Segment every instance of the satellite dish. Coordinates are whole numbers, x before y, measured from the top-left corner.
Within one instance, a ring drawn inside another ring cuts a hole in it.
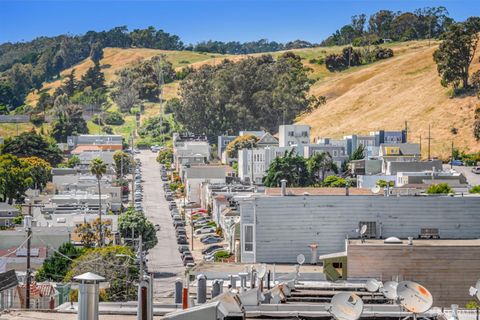
[[[363,309],[363,302],[361,298],[354,293],[346,292],[341,292],[334,295],[328,308],[328,312],[331,313],[336,320],[357,320],[361,316]]]
[[[366,233],[367,229],[367,225],[362,225],[360,231],[360,235],[362,236]]]
[[[388,281],[383,284],[382,292],[384,296],[388,299],[392,300],[396,300],[397,298],[397,290],[398,282],[394,281]]]
[[[371,292],[375,292],[379,290],[381,288],[382,284],[383,283],[375,279],[371,279],[367,281],[366,286],[367,291]]]
[[[422,313],[428,311],[432,306],[433,302],[433,298],[430,292],[426,288],[419,284],[411,281],[403,281],[398,284],[397,289],[397,295],[399,299],[401,305],[406,309],[414,313]]]
[[[257,272],[258,278],[262,278],[266,275],[267,269],[266,265],[264,264],[262,264],[258,270]]]
[[[471,296],[475,296],[476,294],[477,299],[479,299],[480,301],[480,280],[478,280],[475,286],[476,287],[471,287],[470,286],[469,293]]]
[[[305,261],[305,256],[303,254],[299,254],[296,259],[298,264],[302,265]]]
[[[377,194],[381,191],[381,188],[380,187],[376,185],[377,186],[372,187],[371,190],[372,193]]]

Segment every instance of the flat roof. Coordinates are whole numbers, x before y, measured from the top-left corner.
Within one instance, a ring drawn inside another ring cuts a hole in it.
[[[312,196],[319,195],[334,195],[345,196],[346,194],[345,188],[327,188],[317,187],[319,188],[311,187],[307,187],[305,188],[286,188],[287,195],[302,196],[307,194]],[[378,194],[374,194],[370,189],[366,188],[354,188],[350,187],[349,190],[349,195],[353,196],[358,195],[380,195]],[[281,188],[265,188],[265,194],[271,196],[281,196]]]
[[[413,246],[480,246],[480,239],[413,239]],[[385,239],[367,239],[363,242],[359,239],[352,239],[348,240],[348,245],[374,246],[411,246],[408,244],[408,240],[400,239],[401,242],[397,243],[384,243]]]

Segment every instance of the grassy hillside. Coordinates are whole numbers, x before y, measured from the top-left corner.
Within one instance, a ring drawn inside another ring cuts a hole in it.
[[[427,151],[428,126],[430,123],[433,140],[431,141],[432,155],[446,157],[450,152],[451,140],[462,150],[480,151],[480,144],[475,141],[472,135],[473,113],[478,102],[475,97],[450,98],[448,89],[441,86],[432,55],[439,43],[424,41],[411,41],[413,42],[387,44],[395,51],[395,57],[369,65],[357,67],[338,73],[331,73],[322,65],[308,62],[313,58],[317,59],[341,50],[341,47],[317,48],[292,50],[303,59],[304,64],[312,69],[310,77],[316,81],[311,90],[311,94],[318,96],[322,95],[327,97],[327,104],[311,114],[299,118],[297,122],[311,125],[314,136],[340,137],[352,133],[364,134],[377,129],[400,129],[404,127],[404,122],[408,120],[410,141],[419,142],[421,134],[424,156]],[[129,49],[107,48],[104,52],[104,58],[101,63],[108,83],[114,80],[116,71],[140,59],[147,59],[163,52],[177,69],[187,65],[198,67],[204,64],[218,64],[225,58],[236,60],[244,59],[247,55],[229,56],[182,51],[168,51],[148,49]],[[178,95],[178,81],[165,86],[164,98],[169,99]],[[127,117],[127,125],[113,129],[118,133],[128,134],[133,126],[133,118]],[[88,59],[75,66],[78,78],[92,65]],[[147,104],[144,119],[158,113],[159,104]],[[45,85],[44,89],[53,90],[61,84],[60,80]],[[16,134],[16,128],[2,128],[2,134],[10,130],[12,134]],[[35,104],[37,97],[31,93],[29,100],[31,104]],[[480,69],[477,57],[471,71]],[[90,123],[91,132],[97,132],[98,128]],[[456,136],[450,132],[452,128],[459,130]],[[71,70],[65,70],[62,75],[67,74]],[[275,57],[283,52],[274,52]]]
[[[160,54],[164,54],[167,60],[171,62],[174,68],[181,68],[185,66],[206,60],[212,59],[222,55],[214,54],[205,54],[188,51],[173,51],[150,49],[132,49],[110,48],[104,48],[104,57],[100,63],[106,79],[107,83],[110,83],[116,79],[115,72],[137,61],[147,59]],[[79,80],[83,74],[85,74],[88,69],[93,66],[93,62],[89,58],[85,60],[73,67],[65,70],[61,74],[61,78],[70,73],[75,68],[76,76]],[[46,90],[51,93],[62,84],[62,78],[56,81],[45,83],[42,90]],[[27,103],[35,105],[38,98],[38,94],[32,92],[27,98]]]
[[[422,153],[426,157],[427,147],[428,126],[430,123],[432,138],[431,145],[432,155],[449,157],[452,140],[460,150],[480,151],[480,144],[474,140],[472,133],[474,114],[478,101],[475,97],[466,97],[450,98],[448,89],[442,87],[432,57],[436,44],[429,47],[427,41],[414,42],[393,46],[397,56],[368,66],[364,66],[334,75],[316,83],[312,88],[311,94],[327,96],[327,104],[309,115],[300,118],[299,122],[311,125],[315,136],[341,137],[352,132],[363,133],[380,129],[400,129],[404,127],[404,122],[408,120],[409,132],[409,141],[419,142],[422,135]],[[480,69],[477,57],[471,71]],[[455,135],[450,130],[455,127],[459,132]]]

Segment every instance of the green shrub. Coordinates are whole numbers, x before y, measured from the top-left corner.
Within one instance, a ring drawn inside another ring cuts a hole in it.
[[[468,191],[471,193],[480,194],[480,185],[478,185],[473,187]]]
[[[102,127],[102,132],[106,133],[107,134],[113,134],[113,129],[109,126],[106,126]]]
[[[121,125],[125,122],[121,113],[117,112],[108,112],[105,117],[105,123],[109,125]]]
[[[94,115],[91,119],[92,122],[97,125],[102,125],[103,123],[103,122],[100,116],[98,115]]]
[[[214,254],[214,260],[215,262],[219,262],[229,258],[230,256],[229,252],[227,251],[221,250],[223,251],[219,251]]]
[[[427,194],[448,194],[453,192],[453,191],[447,183],[442,183],[438,184],[433,184],[426,190]]]

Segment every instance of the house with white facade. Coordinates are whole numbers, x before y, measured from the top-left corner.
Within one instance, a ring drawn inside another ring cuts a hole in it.
[[[279,138],[279,147],[303,146],[310,143],[310,125],[280,125],[278,134]],[[303,154],[303,148],[301,148],[302,156]]]
[[[185,168],[184,173],[184,179],[187,201],[196,203],[200,205],[201,199],[201,191],[202,183],[208,183],[217,184],[226,183],[227,176],[229,171],[230,171],[229,167],[221,165],[193,165]]]

